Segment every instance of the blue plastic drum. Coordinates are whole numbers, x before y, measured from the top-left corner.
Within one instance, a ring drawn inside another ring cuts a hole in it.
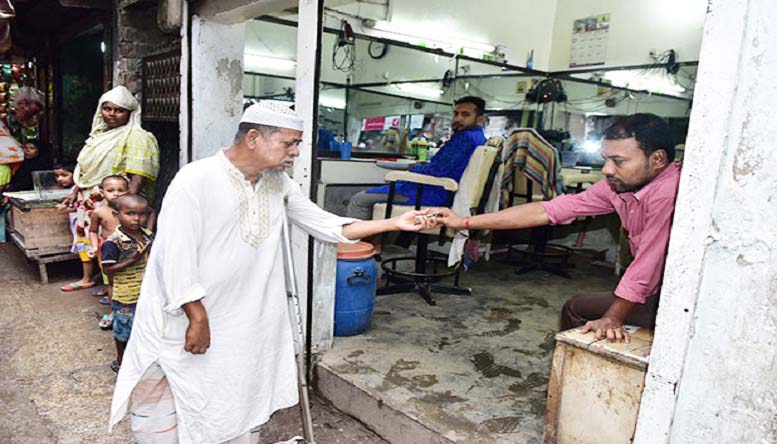
[[[359,242],[355,244],[339,244],[338,249],[338,255],[335,298],[334,336],[350,336],[362,333],[368,328],[374,309],[377,279],[377,267],[373,258],[374,249],[371,244],[364,242]]]

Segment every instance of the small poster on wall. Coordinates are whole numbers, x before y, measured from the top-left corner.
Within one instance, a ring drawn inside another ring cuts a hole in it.
[[[388,129],[393,127],[398,128],[401,126],[401,116],[388,116],[386,117],[379,117],[363,119],[362,122],[362,131],[380,131]]]
[[[579,67],[601,65],[605,64],[606,58],[607,42],[610,23],[610,13],[591,16],[575,20],[573,26],[572,38],[570,56],[570,67]]]
[[[424,117],[426,117],[422,114],[417,114],[419,115],[411,115],[409,128],[412,129],[416,129],[423,128],[424,124]]]
[[[506,116],[489,116],[487,125],[485,129],[485,133],[488,138],[495,135],[503,135],[506,131],[508,120]]]
[[[384,128],[382,129],[386,130],[393,127],[394,128],[400,128],[401,124],[401,116],[387,116],[385,119]]]

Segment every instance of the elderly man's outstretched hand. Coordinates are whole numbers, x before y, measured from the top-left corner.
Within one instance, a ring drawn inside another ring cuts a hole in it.
[[[408,211],[397,218],[396,223],[396,228],[400,230],[416,232],[436,228],[441,225],[437,217],[434,209],[428,209],[424,210],[420,210]]]

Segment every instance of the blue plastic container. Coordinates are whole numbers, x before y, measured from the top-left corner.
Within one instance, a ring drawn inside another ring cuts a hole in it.
[[[341,159],[346,160],[350,160],[351,158],[352,144],[351,142],[342,142],[339,147],[340,149]]]
[[[371,244],[364,242],[359,242],[355,244],[340,244],[338,248],[338,255],[335,299],[334,336],[350,336],[362,333],[369,327],[374,308],[377,279],[377,266],[373,258],[374,250]]]

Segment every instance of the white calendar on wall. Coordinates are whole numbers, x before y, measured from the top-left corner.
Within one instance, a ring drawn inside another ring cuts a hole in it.
[[[606,57],[608,34],[610,23],[610,13],[605,14],[600,14],[575,20],[573,24],[572,38],[570,56],[570,67],[577,67],[602,65],[606,62]]]

